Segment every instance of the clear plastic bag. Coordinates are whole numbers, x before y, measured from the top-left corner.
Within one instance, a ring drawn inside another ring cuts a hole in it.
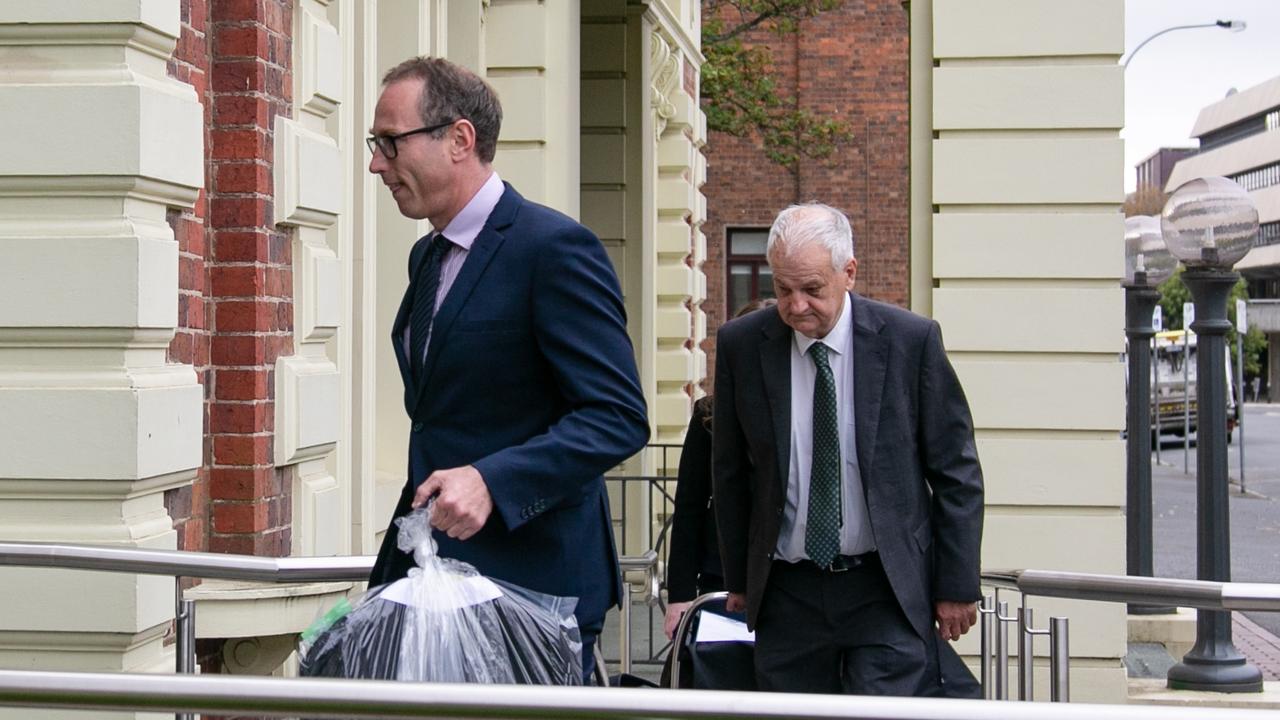
[[[439,556],[431,532],[428,508],[399,519],[398,547],[414,554],[416,566],[405,579],[371,589],[354,608],[335,620],[331,611],[321,622],[332,622],[327,628],[315,627],[300,649],[302,676],[389,679],[410,681],[582,685],[581,640],[574,613],[577,599],[551,596],[480,575],[471,565]]]

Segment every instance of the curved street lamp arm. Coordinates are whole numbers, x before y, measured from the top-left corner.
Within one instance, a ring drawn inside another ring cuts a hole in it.
[[[1206,28],[1219,28],[1237,31],[1244,29],[1244,22],[1235,20],[1219,20],[1212,23],[1173,26],[1159,31],[1144,39],[1129,55],[1121,65],[1126,69],[1134,57],[1144,46],[1159,36],[1176,30]]]

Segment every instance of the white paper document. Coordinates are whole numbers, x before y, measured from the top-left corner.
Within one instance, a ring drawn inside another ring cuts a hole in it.
[[[502,595],[502,589],[483,576],[460,576],[440,573],[432,579],[436,581],[436,585],[424,586],[416,577],[409,577],[396,581],[381,593],[379,598],[412,607],[424,605],[433,610],[440,611],[473,606],[496,599]],[[428,597],[417,597],[418,592],[426,593]]]
[[[698,627],[694,641],[698,643],[715,642],[754,642],[754,632],[748,630],[745,622],[709,612],[703,612],[698,619]]]

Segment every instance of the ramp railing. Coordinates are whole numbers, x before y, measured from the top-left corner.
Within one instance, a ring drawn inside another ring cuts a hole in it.
[[[1095,704],[1009,703],[996,701],[686,690],[490,685],[479,691],[475,685],[409,683],[363,680],[256,678],[219,675],[160,675],[13,671],[0,671],[0,706],[108,711],[173,712],[187,716],[197,713],[262,717],[346,718],[356,720],[403,718],[464,718],[636,720],[644,719],[856,720],[1258,720],[1258,711],[1201,707],[1169,707]]]
[[[175,671],[180,674],[193,674],[197,669],[195,641],[196,603],[184,598],[182,583],[183,578],[219,579],[281,583],[340,581],[360,582],[367,578],[376,558],[372,556],[297,557],[271,558],[230,554],[157,550],[88,545],[30,543],[0,543],[0,566],[14,566],[88,570],[174,577],[176,590],[175,607]],[[631,597],[650,598],[657,592],[657,554],[649,550],[638,556],[626,556],[619,559],[626,582],[628,598],[622,604],[620,639],[622,673],[630,670]]]
[[[1280,611],[1280,583],[1239,583],[1036,570],[983,571],[982,583],[995,589],[994,595],[985,597],[980,606],[980,677],[986,698],[1000,700],[1009,698],[1008,672],[1010,656],[1009,626],[1017,626],[1018,699],[1033,700],[1034,638],[1046,634],[1050,640],[1050,681],[1052,702],[1066,702],[1070,699],[1069,672],[1068,618],[1052,617],[1048,629],[1033,628],[1033,612],[1025,603],[1029,596],[1051,597],[1139,605],[1169,606],[1232,611]],[[1001,589],[1020,592],[1022,600],[1016,614],[1010,615],[1008,603],[1000,600]]]

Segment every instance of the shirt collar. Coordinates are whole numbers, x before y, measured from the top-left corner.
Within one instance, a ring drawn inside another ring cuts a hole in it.
[[[827,346],[829,350],[841,355],[845,354],[850,346],[849,340],[852,322],[851,315],[851,304],[848,292],[845,292],[842,299],[843,305],[839,318],[829,333],[823,339],[813,339],[793,330],[793,335],[796,347],[802,357],[806,354],[810,346],[816,342],[820,342]]]
[[[505,188],[498,174],[495,170],[462,210],[440,232],[445,235],[450,242],[468,251],[483,228],[488,218],[500,200]]]

